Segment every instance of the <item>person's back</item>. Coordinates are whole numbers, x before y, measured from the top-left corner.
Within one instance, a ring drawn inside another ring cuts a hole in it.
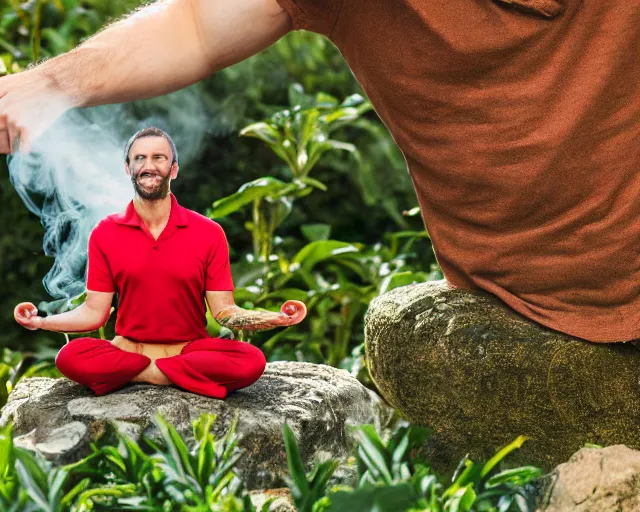
[[[323,3],[316,0],[278,0],[294,19],[294,26],[324,33],[337,45],[407,159],[427,227],[446,279],[454,286],[486,289],[526,316],[546,326],[593,341],[616,341],[640,338],[640,220],[640,177],[637,168],[640,157],[640,7],[634,2],[619,0],[604,2],[576,0],[522,0],[520,8],[490,0],[449,0],[443,3],[420,0],[348,0]]]

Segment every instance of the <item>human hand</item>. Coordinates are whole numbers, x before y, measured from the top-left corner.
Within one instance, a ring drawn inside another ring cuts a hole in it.
[[[307,314],[307,310],[306,306],[303,302],[294,300],[290,300],[285,302],[281,308],[281,312],[285,317],[285,323],[282,325],[294,325],[299,323],[305,318]]]
[[[17,305],[14,310],[14,317],[17,323],[30,330],[36,330],[42,327],[43,318],[38,316],[37,317],[38,310],[31,302],[24,302]]]
[[[58,89],[42,68],[38,67],[0,78],[0,154],[7,154],[19,151],[26,153],[31,149],[34,141],[59,117],[73,106],[71,99]]]

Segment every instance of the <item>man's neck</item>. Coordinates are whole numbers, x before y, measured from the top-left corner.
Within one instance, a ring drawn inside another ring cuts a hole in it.
[[[159,228],[161,231],[168,222],[171,210],[171,196],[168,194],[165,198],[154,200],[146,200],[135,194],[133,201],[134,209],[149,230],[152,231]]]

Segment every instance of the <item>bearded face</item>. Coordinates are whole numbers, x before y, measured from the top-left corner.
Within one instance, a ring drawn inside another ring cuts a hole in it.
[[[130,148],[128,170],[136,195],[143,199],[152,201],[166,198],[170,191],[170,182],[175,175],[172,176],[173,164],[173,155],[167,140],[163,137],[150,136],[136,140]]]

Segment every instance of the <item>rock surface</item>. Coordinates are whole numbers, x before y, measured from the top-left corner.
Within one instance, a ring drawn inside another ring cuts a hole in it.
[[[532,438],[507,459],[515,463],[533,464],[548,469],[568,460],[573,453],[588,443],[604,446],[622,444],[637,448],[640,444],[640,352],[637,342],[621,344],[596,344],[573,338],[537,325],[509,309],[491,295],[450,288],[443,280],[397,288],[376,298],[369,306],[365,328],[366,355],[371,374],[382,395],[412,422],[433,428],[435,432],[426,450],[435,467],[450,470],[468,452],[473,459],[488,459],[498,448],[522,434]]]
[[[153,439],[159,439],[159,432],[151,420],[157,410],[187,439],[193,439],[192,422],[206,411],[218,415],[213,430],[218,438],[225,434],[236,415],[238,419],[237,433],[241,436],[240,446],[246,450],[237,467],[249,489],[266,489],[284,486],[283,475],[288,472],[282,432],[284,421],[288,423],[298,438],[303,459],[310,464],[316,456],[346,457],[354,442],[348,430],[351,425],[386,422],[391,411],[374,393],[368,390],[345,371],[326,366],[307,363],[280,362],[268,364],[264,375],[253,385],[230,395],[226,400],[222,401],[182,391],[175,388],[140,384],[127,387],[108,395],[97,397],[90,390],[66,379],[32,378],[19,381],[0,417],[0,426],[12,420],[16,445],[35,450],[56,464],[73,462],[90,453],[90,442],[101,436],[109,422],[136,440],[143,433]]]
[[[551,474],[544,501],[539,509],[542,512],[637,512],[640,508],[640,452],[621,445],[617,445],[600,449],[584,448],[573,455],[569,461],[558,466]]]

